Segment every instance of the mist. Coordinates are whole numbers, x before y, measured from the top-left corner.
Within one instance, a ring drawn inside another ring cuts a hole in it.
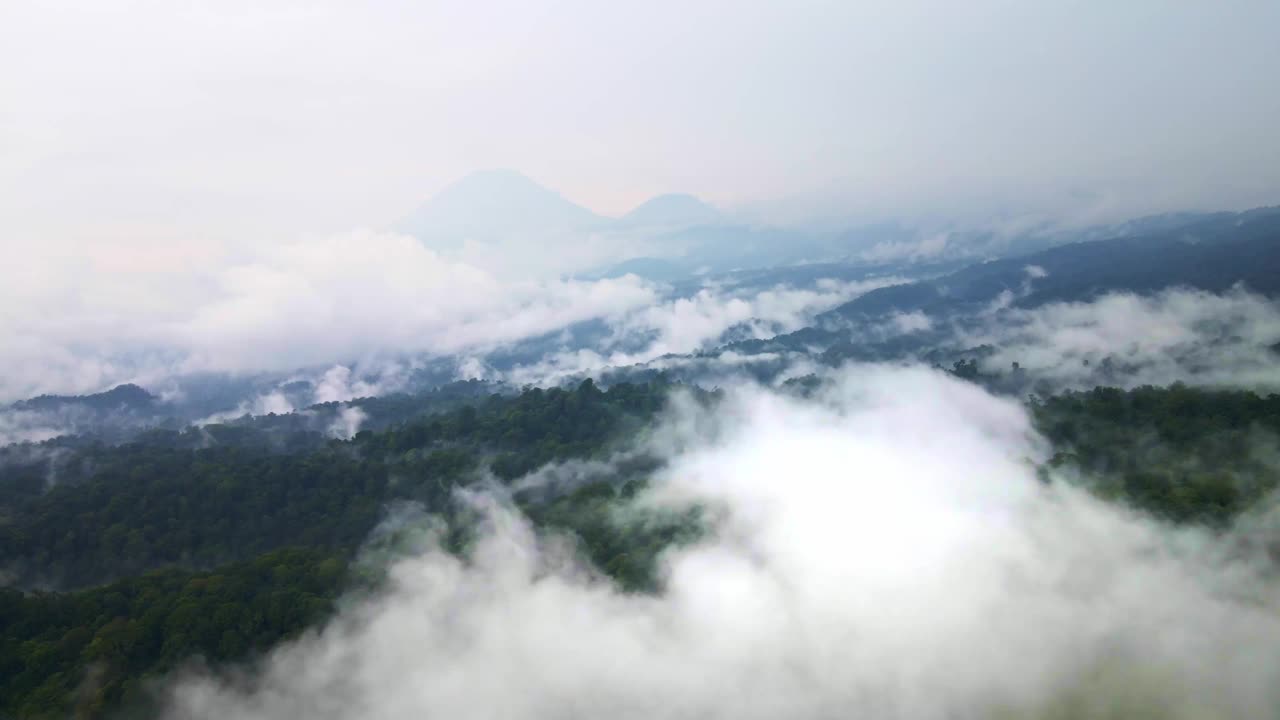
[[[179,272],[128,277],[132,287],[126,293],[121,276],[71,272],[50,276],[48,284],[9,286],[4,291],[11,308],[42,307],[39,314],[14,312],[0,315],[0,330],[17,341],[0,348],[0,360],[8,370],[0,381],[0,399],[16,399],[44,392],[92,392],[122,381],[150,385],[183,373],[287,371],[363,359],[397,359],[409,354],[446,355],[465,350],[489,348],[560,329],[575,322],[614,315],[652,302],[656,291],[635,277],[587,281],[533,277],[520,281],[503,281],[484,268],[444,258],[407,235],[354,233],[261,248],[254,253]]]
[[[993,345],[995,351],[982,359],[982,366],[992,371],[1007,371],[1014,362],[1049,389],[1088,389],[1100,384],[1130,387],[1181,382],[1214,387],[1255,388],[1265,390],[1280,389],[1280,305],[1273,300],[1238,288],[1221,295],[1186,289],[1173,289],[1148,296],[1113,292],[1088,302],[1053,303],[1032,309],[1001,309],[984,320],[976,331],[960,331],[960,345]]]
[[[0,625],[0,717],[597,719],[1194,720],[1274,717],[1280,705],[1280,66],[1277,0],[1037,0],[738,0],[599,2],[0,0]]]
[[[1173,528],[1097,499],[1065,482],[1037,480],[1035,466],[1047,450],[1021,406],[927,369],[853,366],[838,371],[820,395],[807,401],[745,383],[730,391],[721,404],[678,403],[657,430],[637,442],[667,462],[635,507],[705,507],[711,525],[701,541],[666,551],[658,595],[624,593],[580,561],[567,539],[539,534],[498,494],[471,498],[487,519],[479,540],[461,559],[432,544],[392,562],[384,591],[355,599],[336,618],[242,672],[188,675],[168,690],[169,717],[399,717],[437,713],[470,718],[621,717],[823,717],[857,715],[898,718],[1264,717],[1276,706],[1280,633],[1274,582],[1258,556],[1228,552],[1207,530]]]
[[[904,282],[903,278],[887,276],[846,282],[823,278],[810,287],[779,286],[746,289],[722,288],[712,283],[687,296],[671,298],[613,317],[608,336],[594,347],[567,349],[541,358],[534,363],[520,365],[497,376],[516,384],[553,384],[567,378],[585,375],[607,369],[650,364],[665,356],[686,355],[708,350],[732,340],[763,339],[805,327],[820,313],[874,289]],[[732,362],[732,359],[717,358],[716,363]]]
[[[923,237],[872,243],[854,254],[866,261],[927,260],[957,244],[954,228],[1084,227],[1156,212],[1253,207],[1280,201],[1280,145],[1268,120],[1280,115],[1269,29],[1280,23],[1274,2],[1105,4],[1052,2],[1018,9],[999,2],[809,2],[787,9],[763,3],[656,4],[610,11],[575,0],[535,10],[513,2],[495,6],[315,3],[266,8],[198,2],[6,3],[0,11],[0,90],[9,101],[0,117],[0,201],[6,261],[0,271],[0,403],[45,392],[82,394],[127,381],[148,385],[185,372],[284,372],[407,353],[473,352],[650,305],[655,289],[630,279],[570,280],[576,273],[644,254],[650,234],[601,237],[595,222],[619,218],[657,195],[689,192],[710,205],[698,217],[724,218],[739,227],[836,228],[886,220],[919,229]],[[446,237],[420,248],[398,231],[417,209],[474,172],[494,168],[518,169],[566,204],[575,231],[549,243],[508,203],[482,203],[483,219],[509,230],[508,242],[489,243],[451,215],[427,230]],[[783,234],[760,241],[785,247],[795,236]],[[689,249],[665,237],[673,255]]]
[[[481,9],[462,4],[318,3],[272,7],[216,4],[7,2],[0,16],[0,83],[6,96],[0,202],[18,242],[58,237],[83,244],[98,236],[201,240],[335,232],[361,226],[385,227],[426,196],[473,170],[513,166],[604,214],[618,215],[661,192],[692,192],[722,206],[756,208],[760,215],[809,218],[862,213],[1082,208],[1115,216],[1186,207],[1243,207],[1275,202],[1279,146],[1268,122],[1280,109],[1269,30],[1280,22],[1274,2],[1111,3],[1048,2],[1021,9],[991,0],[959,6],[934,0],[907,2],[704,3],[697,8],[665,1],[625,10],[572,1],[537,9],[510,2]]]

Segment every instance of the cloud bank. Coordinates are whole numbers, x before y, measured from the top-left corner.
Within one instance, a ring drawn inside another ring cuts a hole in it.
[[[1031,309],[998,309],[978,330],[960,332],[961,345],[995,345],[996,351],[981,361],[985,370],[1004,372],[1015,362],[1028,372],[1056,388],[1090,388],[1098,384],[1132,387],[1144,384],[1165,385],[1178,381],[1196,384],[1273,390],[1280,387],[1280,303],[1239,289],[1221,295],[1177,288],[1149,296],[1120,293],[1109,294],[1091,302],[1054,303]]]
[[[482,351],[595,318],[611,317],[647,306],[656,299],[656,289],[634,277],[581,281],[533,276],[522,280],[501,279],[484,267],[442,257],[406,235],[361,232],[267,246],[199,266],[126,273],[99,273],[101,262],[84,269],[52,261],[42,283],[13,283],[0,288],[0,334],[9,340],[0,347],[0,403],[45,392],[68,393],[94,392],[126,380],[150,385],[176,374],[196,372],[286,372],[301,368],[417,354],[446,355],[468,350]]]
[[[656,596],[625,594],[577,562],[565,541],[535,535],[522,518],[495,499],[489,504],[487,532],[465,561],[431,548],[394,563],[388,591],[353,604],[327,627],[279,650],[235,681],[195,675],[171,688],[170,717],[312,718],[446,716],[465,718],[812,718],[857,716],[907,719],[996,718],[1264,717],[1280,702],[1280,625],[1273,579],[1259,573],[1255,557],[1221,557],[1216,540],[1193,531],[1175,531],[1100,502],[1068,486],[1037,482],[1031,461],[1045,452],[1020,406],[924,369],[852,368],[812,403],[756,388],[737,388],[716,411],[679,408],[648,442],[670,460],[641,503],[712,506],[715,525],[704,540],[666,555],[664,592]]]

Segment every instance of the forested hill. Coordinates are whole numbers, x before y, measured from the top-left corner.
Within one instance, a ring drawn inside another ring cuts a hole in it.
[[[1086,392],[1071,392],[1032,401],[1031,408],[1038,426],[1057,450],[1050,464],[1054,469],[1075,468],[1095,492],[1174,522],[1198,522],[1220,527],[1273,493],[1280,484],[1280,395],[1261,396],[1247,391],[1199,389],[1177,384],[1166,388],[1142,387],[1127,391],[1102,387]]]
[[[1064,245],[1024,256],[979,263],[938,278],[874,290],[827,313],[828,318],[870,316],[918,310],[933,314],[991,302],[1005,292],[1012,293],[1011,304],[1028,308],[1054,301],[1084,301],[1113,290],[1143,294],[1181,285],[1220,293],[1239,283],[1253,291],[1272,296],[1280,294],[1280,208],[1263,208],[1242,213],[1218,213],[1175,228],[1148,234]]]
[[[15,403],[12,407],[19,410],[52,410],[72,406],[79,406],[100,411],[125,409],[130,410],[149,410],[157,401],[156,397],[138,385],[130,384],[123,384],[102,393],[75,396],[59,395],[43,395]]]
[[[0,551],[10,587],[0,591],[0,717],[99,717],[123,710],[149,713],[147,684],[197,657],[214,665],[242,662],[328,617],[339,595],[379,581],[350,561],[368,548],[370,533],[394,506],[412,501],[449,523],[448,548],[466,552],[467,512],[450,500],[454,489],[480,482],[507,483],[517,505],[538,529],[576,535],[583,558],[629,592],[660,590],[654,562],[661,550],[705,532],[699,512],[645,515],[616,513],[621,502],[644,487],[659,461],[632,451],[673,389],[664,383],[599,388],[589,380],[572,389],[528,390],[342,440],[285,449],[250,442],[194,448],[175,441],[182,433],[156,433],[124,446],[46,447],[22,446],[0,453]],[[1099,495],[1173,522],[1222,528],[1272,495],[1280,475],[1280,396],[1175,386],[1124,391],[1106,388],[1034,399],[1030,407],[1036,424],[1057,450],[1042,475],[1053,482],[1082,482]],[[523,492],[509,482],[550,461],[610,457],[606,471],[556,485],[554,492]],[[813,392],[815,383],[799,381],[787,386],[795,392]],[[59,583],[63,591],[36,591],[32,583]]]
[[[437,509],[446,503],[454,487],[480,479],[483,469],[506,481],[552,461],[607,452],[615,441],[630,436],[664,405],[667,386],[619,384],[603,391],[587,380],[574,389],[531,390],[515,397],[495,396],[480,404],[413,421],[383,432],[362,431],[350,442],[328,441],[318,447],[299,440],[293,453],[238,437],[235,444],[190,449],[179,432],[155,432],[122,446],[92,445],[63,453],[43,454],[23,446],[0,449],[0,510],[8,520],[0,525],[0,564],[11,581],[26,585],[70,587],[90,585],[168,565],[203,568],[244,559],[287,545],[332,548],[355,546],[369,533],[390,500],[417,500]]]
[[[345,565],[394,504],[411,501],[456,524],[461,510],[450,501],[453,490],[491,477],[503,483],[551,461],[604,456],[632,444],[666,402],[670,385],[617,385],[603,391],[587,380],[573,389],[533,389],[516,396],[494,396],[482,403],[292,454],[245,444],[193,449],[174,444],[165,432],[120,447],[94,445],[52,458],[9,451],[4,462],[0,495],[5,521],[0,527],[0,550],[11,581],[83,586],[112,581],[107,585],[70,592],[0,591],[0,717],[62,717],[71,712],[88,717],[145,701],[144,682],[196,655],[212,662],[241,660],[323,619],[349,578]],[[618,525],[611,510],[618,497],[640,489],[653,465],[643,456],[615,463],[613,474],[553,495],[519,492],[514,498],[537,526],[577,535],[586,558],[629,590],[652,588],[654,558],[662,548],[698,532],[694,516],[637,516],[634,525]],[[63,471],[55,486],[45,487],[52,462]],[[465,524],[457,524],[454,542],[466,545]]]

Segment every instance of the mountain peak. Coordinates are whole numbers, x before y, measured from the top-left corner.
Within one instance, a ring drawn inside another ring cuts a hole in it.
[[[494,169],[472,173],[450,185],[431,198],[400,224],[401,229],[434,246],[456,247],[468,240],[494,241],[521,235],[539,236],[592,229],[603,224],[605,219],[514,170]]]
[[[70,405],[81,405],[102,410],[118,408],[140,408],[149,406],[159,399],[137,384],[127,383],[96,394],[72,396],[64,395],[43,395],[14,403],[13,407],[22,410],[49,410]]]
[[[558,195],[525,175],[513,169],[495,168],[472,172],[455,181],[442,190],[437,197],[453,193],[474,192],[489,192],[500,190]]]
[[[631,225],[664,226],[686,226],[715,224],[722,221],[723,217],[719,210],[705,203],[693,195],[681,193],[671,193],[656,196],[638,206],[621,218],[621,222]]]

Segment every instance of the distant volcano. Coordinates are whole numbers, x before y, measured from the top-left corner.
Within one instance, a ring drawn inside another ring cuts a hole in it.
[[[568,200],[519,173],[511,170],[489,170],[468,175],[435,195],[399,224],[400,229],[439,249],[456,248],[467,240],[496,241],[525,235],[535,237],[594,230],[608,226],[610,220]]]
[[[665,194],[650,199],[622,217],[618,222],[628,227],[685,227],[720,224],[726,220],[720,211],[689,194]]]

